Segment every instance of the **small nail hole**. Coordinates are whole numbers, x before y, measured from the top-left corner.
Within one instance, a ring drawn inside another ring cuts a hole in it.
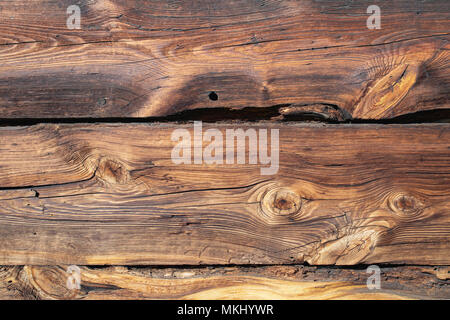
[[[213,101],[217,101],[218,100],[218,96],[216,92],[213,91],[209,93],[209,99]]]

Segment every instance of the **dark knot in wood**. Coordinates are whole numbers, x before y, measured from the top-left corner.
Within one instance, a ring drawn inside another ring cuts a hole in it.
[[[420,216],[423,212],[424,206],[422,202],[417,198],[410,194],[402,193],[393,194],[389,200],[389,208],[396,214],[400,216],[406,217],[410,217],[412,218],[416,216]]]
[[[266,217],[273,222],[277,222],[277,217],[287,217],[294,218],[299,212],[301,208],[302,202],[301,198],[298,194],[291,190],[287,188],[281,187],[277,187],[266,192],[262,199],[261,204],[262,210]]]
[[[127,169],[126,169],[124,165],[117,161],[104,158],[101,158],[99,162],[96,173],[96,176],[105,181],[111,183],[116,183],[121,184],[126,183],[129,179],[129,173]]]

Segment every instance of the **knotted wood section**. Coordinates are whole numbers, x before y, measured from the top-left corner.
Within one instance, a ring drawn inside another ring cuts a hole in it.
[[[450,132],[446,124],[414,125],[321,125],[270,123],[231,123],[227,124],[204,124],[204,130],[215,129],[224,134],[227,129],[279,129],[279,168],[275,175],[261,175],[261,163],[249,164],[249,150],[247,145],[245,163],[224,164],[175,164],[171,156],[176,143],[170,138],[175,129],[185,129],[193,135],[193,124],[56,124],[0,128],[0,239],[0,263],[4,265],[43,265],[66,264],[88,265],[255,264],[290,264],[295,263],[351,265],[365,263],[376,263],[445,265],[450,263]]]

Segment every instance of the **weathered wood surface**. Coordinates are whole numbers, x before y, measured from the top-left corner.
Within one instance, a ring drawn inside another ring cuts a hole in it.
[[[410,125],[301,125],[289,123],[227,124],[204,125],[204,129],[215,128],[223,132],[228,128],[279,128],[279,171],[274,175],[261,176],[260,165],[248,164],[173,164],[170,151],[177,142],[170,141],[174,129],[186,128],[192,132],[192,124],[110,124],[45,125],[0,128],[0,265],[45,265],[60,264],[97,265],[110,264],[152,265],[177,264],[253,264],[298,263],[351,265],[362,263],[396,263],[441,265],[450,264],[450,129],[448,124]]]
[[[149,268],[117,267],[99,268],[81,267],[81,276],[80,289],[68,289],[67,283],[69,275],[66,271],[68,267],[58,266],[18,266],[0,268],[0,299],[240,299],[414,299],[450,299],[450,276],[448,267],[381,267],[380,289],[369,290],[366,283],[370,275],[363,268],[359,270],[295,266],[246,267],[186,268]]]
[[[424,1],[400,0],[375,2],[381,9],[381,30],[369,30],[366,25],[368,7],[374,1],[293,1],[244,0],[240,1],[191,1],[83,0],[75,2],[81,7],[81,30],[69,30],[66,25],[68,6],[75,3],[68,0],[16,0],[0,2],[0,118],[131,117],[158,117],[198,108],[233,108],[289,105],[306,112],[330,113],[333,119],[342,120],[351,118],[382,119],[425,110],[449,108],[450,76],[449,54],[450,4],[448,0]],[[219,98],[214,102],[208,96],[210,92],[215,92]]]

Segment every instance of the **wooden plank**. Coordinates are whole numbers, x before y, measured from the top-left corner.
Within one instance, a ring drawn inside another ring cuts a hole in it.
[[[223,1],[157,1],[119,0],[77,1],[81,11],[81,29],[68,30],[66,10],[74,1],[38,0],[2,1],[0,12],[0,118],[133,117],[161,117],[192,109],[291,106],[297,111],[324,114],[340,120],[353,118],[368,119],[382,119],[431,109],[449,109],[450,75],[449,53],[450,5],[449,0],[421,1],[400,0],[380,2],[381,16],[381,29],[369,30],[367,26],[367,9],[374,1],[325,0],[321,1],[259,0]]]
[[[269,165],[248,164],[249,146],[244,164],[175,164],[171,157],[173,149],[179,142],[170,140],[174,130],[186,129],[198,144],[200,140],[194,135],[193,124],[51,124],[26,127],[0,127],[0,265],[42,265],[63,264],[94,265],[113,264],[150,265],[187,264],[274,264],[297,263],[350,265],[364,263],[450,264],[450,126],[446,124],[411,125],[333,125],[278,123],[263,123],[238,123],[204,124],[202,130],[215,129],[225,134],[227,129],[254,129],[261,139],[263,129],[279,130],[279,169],[274,175],[262,175],[261,168]]]
[[[368,277],[373,273],[367,273],[365,269],[339,269],[327,267],[283,266],[259,267],[175,268],[149,268],[117,267],[100,268],[80,267],[80,289],[69,289],[66,282],[70,276],[65,266],[18,266],[0,268],[0,299],[174,299],[347,299],[450,299],[450,280],[448,267],[381,267],[380,289],[368,289],[367,284]]]

